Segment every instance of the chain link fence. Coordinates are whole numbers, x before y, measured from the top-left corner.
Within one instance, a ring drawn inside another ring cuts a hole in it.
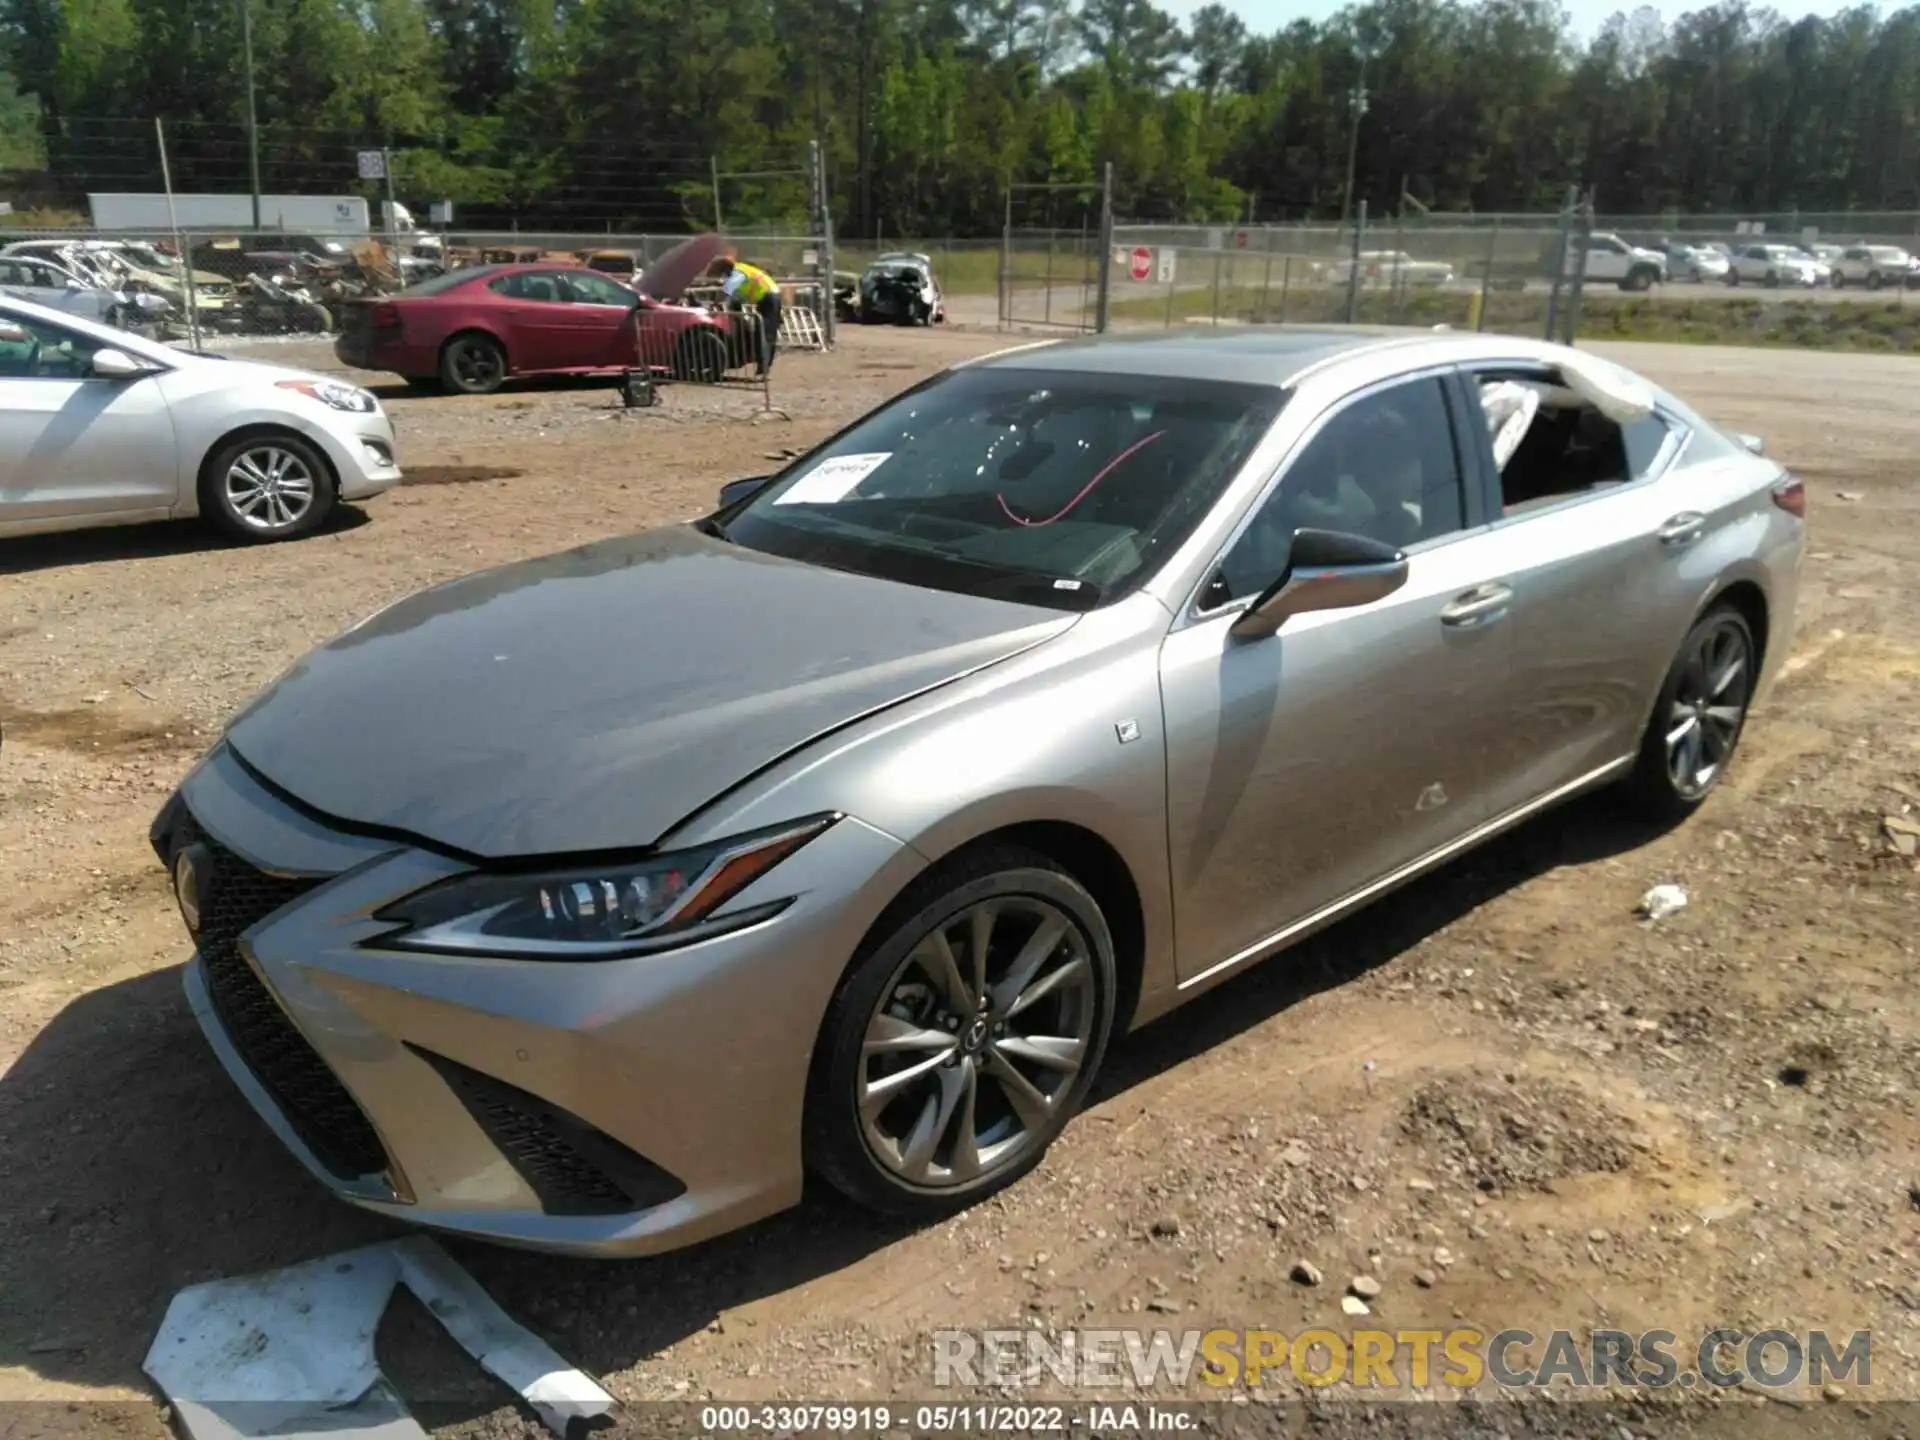
[[[1652,332],[1664,338],[1701,339],[1703,325],[1730,342],[1812,343],[1806,306],[1778,308],[1762,302],[1793,299],[1862,308],[1832,312],[1823,326],[1866,348],[1906,348],[1910,335],[1907,291],[1920,282],[1920,269],[1904,284],[1843,287],[1841,255],[1863,245],[1911,251],[1914,242],[1898,228],[1920,226],[1914,215],[1850,216],[1851,228],[1819,215],[1791,236],[1765,227],[1773,221],[1730,217],[1600,217],[1587,199],[1572,194],[1559,214],[1516,216],[1397,216],[1371,223],[1362,205],[1353,225],[1222,226],[1116,225],[1113,232],[1107,309],[1114,325],[1267,323],[1435,326],[1526,335],[1570,342],[1584,329],[1603,334]],[[1755,259],[1763,253],[1791,256],[1778,269]],[[1822,226],[1838,240],[1811,239]]]

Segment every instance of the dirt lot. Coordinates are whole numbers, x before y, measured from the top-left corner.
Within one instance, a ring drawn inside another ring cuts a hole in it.
[[[1883,817],[1920,816],[1920,493],[1913,458],[1920,361],[1618,345],[1615,352],[1737,428],[1757,430],[1809,480],[1813,552],[1790,672],[1753,725],[1729,783],[1680,831],[1645,834],[1596,799],[1547,816],[1118,1046],[1094,1103],[1035,1177],[978,1210],[917,1233],[879,1224],[822,1193],[794,1213],[690,1253],[618,1266],[451,1246],[508,1308],[623,1397],[862,1399],[930,1393],[926,1331],[942,1325],[1334,1325],[1349,1276],[1379,1278],[1375,1313],[1390,1326],[1873,1329],[1875,1392],[1920,1398],[1920,989],[1913,984],[1920,876],[1883,829]],[[296,1261],[385,1234],[382,1224],[332,1201],[275,1146],[207,1053],[180,995],[181,928],[144,835],[152,812],[234,707],[310,646],[408,590],[479,567],[697,513],[724,479],[767,469],[769,454],[811,441],[941,362],[1000,343],[990,332],[852,332],[836,355],[784,358],[776,398],[793,418],[756,421],[754,394],[675,391],[657,412],[623,412],[608,388],[556,387],[478,400],[395,398],[410,482],[307,543],[228,549],[190,525],[0,543],[0,1399],[128,1399],[123,1432],[163,1434],[138,1366],[170,1295],[183,1284]],[[405,1393],[442,1398],[452,1428],[512,1429],[518,1413],[409,1310],[396,1308],[381,1343]],[[1635,918],[1635,901],[1656,881],[1683,884],[1693,903],[1658,924]],[[1317,1288],[1289,1280],[1299,1259],[1325,1273]]]

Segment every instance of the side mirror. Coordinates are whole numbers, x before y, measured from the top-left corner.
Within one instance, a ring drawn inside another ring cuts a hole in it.
[[[1236,639],[1251,640],[1272,636],[1288,618],[1305,612],[1364,606],[1392,594],[1407,582],[1409,567],[1405,554],[1392,545],[1361,535],[1316,529],[1301,529],[1294,532],[1287,571],[1232,622],[1228,633]]]
[[[740,478],[724,484],[719,491],[719,508],[725,509],[749,499],[767,485],[773,477],[769,476]]]
[[[136,378],[150,372],[151,367],[120,350],[111,348],[104,348],[94,353],[91,365],[91,374],[94,378],[111,379],[127,379]]]
[[[1766,453],[1764,438],[1748,433],[1738,433],[1734,437],[1744,448],[1754,455],[1763,457]]]

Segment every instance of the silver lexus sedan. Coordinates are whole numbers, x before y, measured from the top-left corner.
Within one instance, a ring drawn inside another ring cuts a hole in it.
[[[1601,785],[1674,820],[1698,806],[1726,769],[1751,704],[1787,652],[1803,545],[1803,489],[1762,451],[1620,368],[1579,352],[1502,337],[1276,329],[1029,346],[949,370],[888,402],[776,476],[733,483],[711,516],[477,574],[403,600],[307,656],[241,714],[163,809],[152,830],[196,946],[185,986],[214,1051],[280,1140],[339,1195],[384,1214],[519,1245],[611,1255],[677,1247],[793,1205],[810,1173],[874,1208],[931,1215],[977,1200],[1033,1168],[1084,1098],[1111,1040],[1548,805]]]

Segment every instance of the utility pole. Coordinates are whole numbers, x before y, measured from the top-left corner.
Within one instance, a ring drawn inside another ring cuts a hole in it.
[[[1349,93],[1351,116],[1350,141],[1340,223],[1345,228],[1352,210],[1356,171],[1358,141],[1361,121],[1368,109],[1368,97],[1365,85],[1366,55],[1361,53],[1359,75],[1356,84]]]
[[[251,28],[251,0],[239,0],[244,71],[251,188],[253,229],[257,232],[261,226],[261,185],[255,90],[254,63]]]

